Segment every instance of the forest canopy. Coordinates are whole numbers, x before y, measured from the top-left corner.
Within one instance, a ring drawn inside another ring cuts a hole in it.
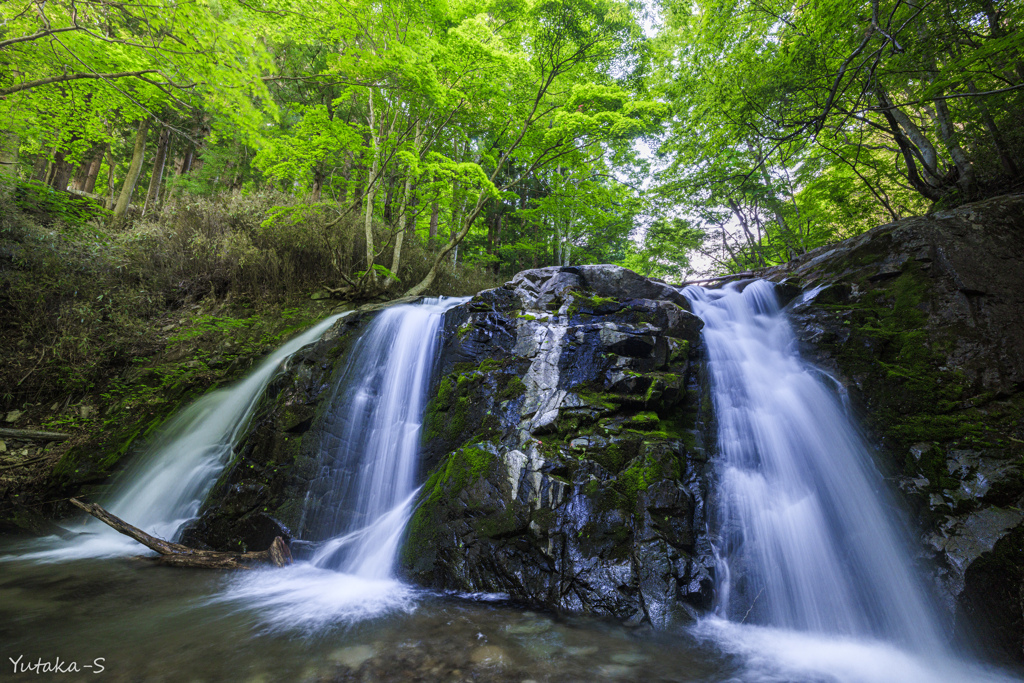
[[[1020,189],[1024,146],[1024,65],[1021,4],[1005,0],[810,0],[704,0],[647,4],[625,0],[344,0],[244,2],[240,0],[13,0],[0,5],[0,166],[22,197],[52,191],[97,198],[106,208],[103,230],[131,230],[197,198],[250,197],[262,209],[258,226],[229,240],[251,258],[273,259],[272,242],[283,239],[319,256],[325,286],[358,293],[424,293],[445,268],[458,267],[505,277],[525,267],[617,262],[648,275],[681,282],[697,268],[729,273],[776,263],[885,222]]]

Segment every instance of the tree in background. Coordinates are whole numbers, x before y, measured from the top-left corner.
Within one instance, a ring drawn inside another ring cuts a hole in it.
[[[784,261],[815,246],[847,237],[878,223],[1007,191],[1021,184],[1020,165],[1024,155],[1021,9],[1018,3],[989,0],[948,0],[920,3],[903,0],[824,1],[804,4],[779,0],[701,0],[695,3],[664,3],[665,24],[658,39],[658,67],[652,70],[652,86],[676,107],[670,131],[662,143],[661,191],[669,202],[676,200],[718,239],[717,262],[738,270]]]

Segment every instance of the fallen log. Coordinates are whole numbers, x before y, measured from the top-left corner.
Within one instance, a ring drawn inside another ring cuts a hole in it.
[[[9,438],[33,441],[64,441],[72,437],[70,434],[37,430],[31,430],[8,428],[0,428],[0,438]]]
[[[96,503],[85,503],[71,497],[71,503],[119,532],[139,542],[159,554],[157,558],[147,558],[158,564],[174,566],[219,569],[249,569],[256,565],[269,564],[280,567],[292,563],[290,549],[280,536],[276,537],[267,550],[241,553],[202,550],[157,538],[131,525],[110,513]]]

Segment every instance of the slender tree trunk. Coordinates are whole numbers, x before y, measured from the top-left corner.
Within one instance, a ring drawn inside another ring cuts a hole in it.
[[[108,168],[107,191],[108,196],[105,206],[108,211],[112,211],[115,205],[115,181],[114,183],[115,175],[116,161],[113,154],[113,150],[109,148],[107,155]]]
[[[497,275],[500,271],[500,257],[501,237],[503,225],[503,213],[499,212],[497,216],[494,234],[494,246],[493,244],[494,255],[497,257],[493,264],[493,272]]]
[[[401,254],[409,220],[409,206],[412,189],[412,174],[410,168],[405,177],[404,186],[399,208],[399,222],[395,239],[395,245],[393,253],[392,264],[390,269],[397,277],[401,263]],[[418,156],[422,140],[419,123],[417,121],[414,142],[414,153]],[[389,277],[383,288],[388,289],[395,281]]]
[[[428,249],[434,249],[437,235],[439,219],[439,201],[433,201],[431,209],[431,215],[429,224],[428,239]]]
[[[934,108],[926,108],[938,125],[939,134],[959,173],[959,178],[957,182],[965,196],[969,197],[973,194],[975,187],[975,171],[973,165],[960,145],[946,100],[936,99],[934,103]]]
[[[113,212],[114,219],[122,217],[126,212],[142,169],[144,158],[149,122],[148,117],[140,122],[134,145],[132,161]]]
[[[401,263],[401,256],[407,227],[409,198],[412,190],[412,179],[411,175],[407,175],[405,181],[404,188],[399,208],[399,222],[395,239],[395,243],[390,271],[391,270],[397,277]],[[390,278],[384,284],[384,288],[388,290],[395,281]]]
[[[980,117],[991,137],[996,151],[1005,172],[1012,179],[1018,178],[1019,172],[1016,164],[1008,151],[1008,146],[989,109],[982,98],[976,96],[972,102],[979,112]],[[973,80],[967,82],[969,91],[976,94],[978,90]]]
[[[880,105],[884,108],[883,114],[894,121],[904,137],[912,143],[916,152],[915,156],[920,163],[924,172],[922,180],[932,187],[939,187],[942,183],[942,175],[938,168],[938,153],[932,144],[916,124],[901,110],[893,104],[888,94],[879,84],[876,89]]]
[[[318,164],[314,171],[314,176],[311,197],[311,201],[316,202],[320,202],[322,197],[322,189],[325,178],[322,167]]]
[[[882,88],[878,88],[877,93],[882,115],[886,120],[893,138],[899,149],[907,168],[907,177],[912,187],[925,197],[934,201],[941,199],[945,193],[941,188],[931,184],[918,173],[918,162],[921,158],[919,151],[915,152],[914,144],[901,127],[894,107],[892,107]]]
[[[374,263],[374,242],[372,228],[372,220],[375,197],[378,181],[377,177],[379,172],[380,152],[376,131],[376,123],[373,92],[371,87],[369,95],[369,125],[372,149],[372,166],[367,181],[364,224],[366,264],[366,276],[368,283],[372,286],[376,280],[372,267]]]
[[[155,207],[159,200],[159,194],[170,143],[170,131],[166,127],[162,127],[158,143],[157,150],[149,185],[143,210],[143,216],[145,216],[150,207]]]
[[[16,177],[18,173],[20,140],[19,136],[15,133],[7,131],[0,131],[0,175]]]
[[[189,141],[185,148],[182,152],[181,157],[177,159],[176,168],[176,176],[186,175],[190,172],[193,158],[195,151],[195,146],[193,142]]]

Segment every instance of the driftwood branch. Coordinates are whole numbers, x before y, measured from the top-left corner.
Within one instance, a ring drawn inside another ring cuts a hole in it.
[[[44,456],[33,458],[10,464],[0,466],[0,471],[24,467],[41,462],[49,458],[49,454]]]
[[[9,438],[36,441],[64,441],[72,437],[71,435],[63,433],[34,430],[30,430],[7,428],[0,428],[0,438]]]
[[[159,564],[175,566],[222,569],[248,569],[254,565],[269,564],[280,567],[291,563],[292,559],[288,547],[280,536],[276,537],[270,547],[263,551],[241,553],[200,550],[176,543],[166,541],[151,535],[113,515],[97,504],[83,502],[71,497],[71,503],[119,532],[139,542],[159,554],[155,561]]]

